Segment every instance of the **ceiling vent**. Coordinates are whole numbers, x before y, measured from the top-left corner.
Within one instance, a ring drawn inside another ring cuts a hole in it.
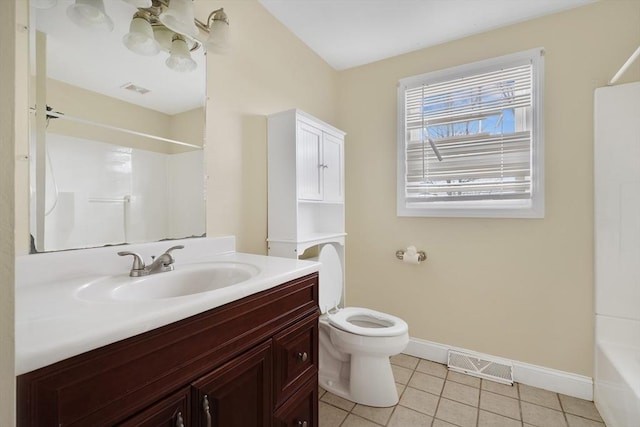
[[[120,87],[126,90],[127,90],[138,93],[138,94],[143,95],[150,92],[150,90],[134,84],[130,82],[120,86]]]

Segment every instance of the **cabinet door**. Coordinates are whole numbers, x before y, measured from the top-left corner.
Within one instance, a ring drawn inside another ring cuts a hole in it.
[[[160,401],[133,417],[117,425],[119,427],[184,427],[189,425],[189,388],[185,388]]]
[[[272,387],[271,380],[272,368],[271,341],[268,341],[235,358],[198,380],[192,384],[192,410],[191,415],[194,426],[207,427],[269,427],[271,418]]]
[[[316,377],[304,385],[295,396],[290,399],[275,412],[273,427],[318,427],[318,385]]]
[[[313,316],[304,321],[299,322],[274,336],[273,341],[275,365],[274,376],[274,398],[276,408],[295,393],[300,386],[309,380],[317,376],[318,364],[318,316]]]
[[[344,180],[343,182],[344,162],[343,139],[324,132],[323,137],[323,154],[322,158],[323,180],[323,197],[324,201],[333,202],[340,202],[344,199],[343,194]]]
[[[303,122],[299,121],[297,125],[297,145],[296,149],[297,155],[297,172],[298,198],[306,200],[322,200],[323,196],[322,176],[323,170],[321,162],[323,132],[318,129]]]

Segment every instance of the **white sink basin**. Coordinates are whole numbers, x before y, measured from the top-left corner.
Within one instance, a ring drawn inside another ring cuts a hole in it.
[[[75,295],[79,298],[85,300],[106,300],[139,301],[175,298],[208,292],[234,285],[245,281],[257,275],[260,271],[255,265],[231,262],[211,262],[198,264],[177,265],[174,271],[158,273],[142,277],[114,276],[98,279],[80,287]]]

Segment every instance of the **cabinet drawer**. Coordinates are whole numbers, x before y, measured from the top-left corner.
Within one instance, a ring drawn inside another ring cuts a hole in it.
[[[304,383],[313,378],[317,379],[318,359],[318,316],[315,315],[286,329],[274,336],[274,353],[275,357],[274,384],[275,407],[279,406],[295,392]]]
[[[189,398],[190,394],[188,386],[162,400],[122,423],[116,425],[119,427],[184,427],[190,425],[189,412]]]
[[[317,377],[314,377],[313,379],[304,384],[295,397],[292,398],[279,408],[274,415],[273,427],[317,427],[318,413],[318,388]]]

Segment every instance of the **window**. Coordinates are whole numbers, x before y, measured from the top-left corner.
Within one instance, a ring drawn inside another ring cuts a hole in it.
[[[403,79],[398,84],[398,216],[520,217],[539,218],[544,217],[544,191],[542,113],[543,50],[537,49]]]

